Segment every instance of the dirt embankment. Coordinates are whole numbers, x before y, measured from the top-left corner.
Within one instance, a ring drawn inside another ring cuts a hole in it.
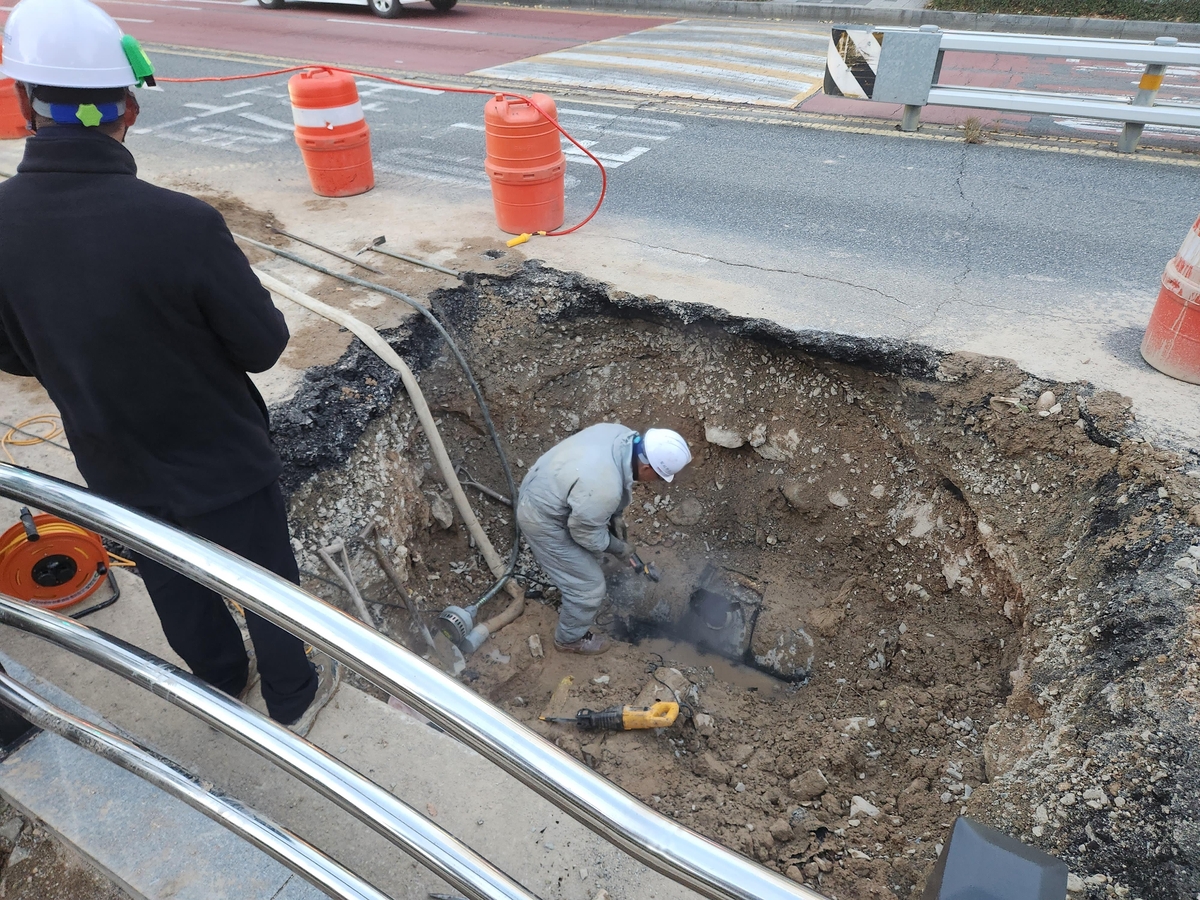
[[[1200,542],[1187,514],[1200,498],[1190,461],[1134,438],[1125,402],[1082,385],[1041,384],[1003,360],[940,355],[909,345],[794,332],[701,307],[611,293],[600,283],[530,265],[506,275],[473,278],[435,297],[435,308],[454,326],[488,398],[518,475],[555,441],[596,420],[675,427],[692,443],[696,460],[674,484],[640,485],[628,514],[632,537],[665,574],[662,587],[640,587],[630,606],[602,611],[604,623],[655,622],[654,641],[622,645],[599,659],[530,654],[530,634],[552,646],[554,600],[526,551],[521,576],[543,600],[471,658],[462,677],[488,697],[656,808],[789,876],[836,897],[915,897],[955,815],[965,812],[1060,856],[1080,879],[1071,886],[1093,897],[1194,897],[1200,890],[1196,700]],[[444,491],[425,440],[393,378],[356,342],[337,365],[312,371],[295,401],[274,413],[293,491],[294,524],[306,571],[321,574],[315,546],[378,521],[430,625],[442,606],[471,600],[490,580],[460,523],[443,529],[431,512]],[[389,336],[420,374],[450,451],[481,482],[508,494],[463,380],[424,326]],[[568,674],[554,713],[632,702],[657,681],[673,681],[686,701],[685,717],[669,731],[593,736],[536,721]],[[750,598],[735,662],[669,639],[713,570],[739,581]],[[499,547],[512,526],[509,508],[480,497],[477,509]],[[355,562],[369,596],[393,603],[368,553]],[[392,634],[420,650],[402,610],[384,609]],[[329,585],[309,579],[312,589],[348,607]]]

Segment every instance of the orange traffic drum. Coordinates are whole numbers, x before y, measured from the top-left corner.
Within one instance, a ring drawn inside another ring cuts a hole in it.
[[[0,139],[20,139],[30,136],[26,120],[20,109],[19,103],[15,88],[17,83],[12,79],[0,78]]]
[[[319,195],[329,197],[346,197],[363,193],[375,186],[369,132],[354,78],[348,74],[327,69],[310,69],[289,78],[288,89],[292,108],[296,142],[300,148],[313,191]]]
[[[0,535],[0,592],[43,608],[57,610],[71,606],[89,597],[109,578],[108,554],[98,535],[52,515],[42,514],[30,517],[24,510],[23,520]]]
[[[486,171],[491,181],[497,223],[501,230],[512,234],[533,233],[558,229],[564,222],[566,160],[561,146],[560,133],[553,123],[557,121],[556,107],[551,97],[535,93],[529,98],[531,102],[498,93],[485,107]]]

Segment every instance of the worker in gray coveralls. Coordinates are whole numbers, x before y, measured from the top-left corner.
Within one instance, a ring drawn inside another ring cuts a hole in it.
[[[646,482],[661,479],[668,482],[693,459],[685,439],[673,430],[650,428],[642,435],[620,424],[600,423],[589,427],[555,445],[532,466],[521,485],[516,513],[522,532],[538,564],[563,595],[554,645],[560,651],[587,654],[601,654],[611,646],[608,638],[590,631],[607,590],[599,555],[605,552],[627,559],[634,553],[626,538],[622,513],[631,501],[633,481]]]

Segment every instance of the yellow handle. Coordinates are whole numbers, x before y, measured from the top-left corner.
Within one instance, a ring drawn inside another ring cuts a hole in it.
[[[524,233],[506,242],[507,246],[511,248],[526,242],[531,239],[534,233]],[[540,236],[544,236],[548,233],[545,231],[539,231],[535,233]]]
[[[675,702],[660,701],[647,708],[624,707],[623,712],[623,726],[625,730],[669,727],[676,721],[679,711],[679,704]]]

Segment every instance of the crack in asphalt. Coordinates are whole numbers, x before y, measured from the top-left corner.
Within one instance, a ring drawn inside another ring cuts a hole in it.
[[[963,232],[965,238],[963,270],[952,279],[951,286],[957,296],[940,300],[934,307],[927,319],[919,325],[914,325],[905,333],[905,337],[910,339],[920,334],[940,317],[942,311],[947,304],[966,302],[962,295],[961,285],[972,271],[970,256],[971,252],[971,229],[978,210],[975,202],[966,195],[963,183],[966,172],[967,157],[969,146],[964,140],[961,150],[959,167],[955,180],[955,185],[958,191],[960,201],[966,205],[968,213]]]
[[[909,303],[874,287],[847,281],[827,276],[818,275],[798,270],[782,269],[723,259],[692,251],[682,250],[672,247],[648,244],[631,238],[614,237],[614,239],[651,249],[661,250],[714,262],[731,267],[755,269],[762,272],[795,275],[809,279],[833,283],[873,293],[904,306],[909,307]]]

